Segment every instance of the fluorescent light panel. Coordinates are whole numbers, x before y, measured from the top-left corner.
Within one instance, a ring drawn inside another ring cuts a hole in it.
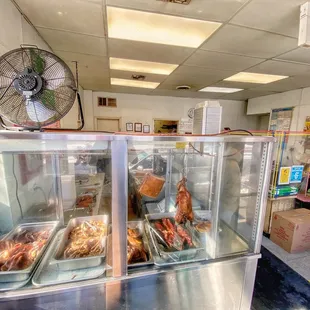
[[[247,72],[240,72],[228,78],[224,79],[225,81],[242,82],[251,83],[266,84],[277,81],[283,79],[288,78],[288,76],[272,75],[267,74],[263,74]]]
[[[155,89],[160,83],[151,82],[134,80],[123,79],[115,78],[111,78],[111,85],[115,85],[122,86],[131,87],[144,88]]]
[[[232,88],[216,87],[208,87],[204,88],[198,91],[206,92],[221,93],[233,93],[238,92],[244,90],[242,89],[236,88]]]
[[[221,23],[197,20],[173,16],[139,11],[125,9],[113,7],[107,7],[108,23],[108,34],[109,38],[113,38],[130,40],[144,42],[163,44],[177,46],[197,48],[221,26]]]
[[[179,65],[173,64],[168,64],[153,62],[135,60],[125,59],[116,58],[110,57],[110,69],[116,70],[120,70],[133,72],[150,73],[155,74],[168,75],[172,73],[178,66]]]

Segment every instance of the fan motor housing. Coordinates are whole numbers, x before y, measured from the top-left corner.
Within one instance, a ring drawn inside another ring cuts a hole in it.
[[[30,68],[26,68],[23,72],[17,74],[16,78],[14,82],[14,87],[18,93],[19,93],[26,96],[31,96],[37,94],[42,88],[42,84],[43,84],[41,76]]]

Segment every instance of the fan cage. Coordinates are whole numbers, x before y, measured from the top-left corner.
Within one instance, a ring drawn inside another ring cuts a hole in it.
[[[19,48],[11,51],[0,57],[0,115],[6,120],[21,127],[32,128],[40,128],[55,123],[66,115],[74,104],[77,90],[74,77],[70,69],[66,63],[54,54],[44,50],[36,48]],[[38,74],[42,80],[42,87],[38,93],[29,96],[29,98],[17,91],[14,84],[18,77],[26,68],[30,68]]]

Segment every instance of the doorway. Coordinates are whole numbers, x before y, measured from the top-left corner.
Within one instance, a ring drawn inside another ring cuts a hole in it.
[[[120,118],[96,118],[96,131],[105,131],[114,132],[118,132],[121,130],[120,127]]]
[[[177,133],[178,131],[178,127],[179,121],[173,120],[154,120],[154,133]]]

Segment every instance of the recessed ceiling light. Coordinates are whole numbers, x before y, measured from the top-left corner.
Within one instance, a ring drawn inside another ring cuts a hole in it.
[[[137,41],[170,45],[197,48],[221,26],[221,23],[204,21],[167,15],[131,10],[113,7],[107,7],[108,21],[108,36],[111,38],[123,39]]]
[[[136,80],[132,80],[115,78],[111,78],[111,85],[115,85],[131,87],[146,88],[154,89],[161,83],[149,82]]]
[[[266,84],[277,81],[283,79],[288,78],[288,76],[274,75],[264,74],[245,72],[241,72],[223,80],[227,81],[242,82],[251,83]]]
[[[169,75],[170,74],[179,66],[175,64],[168,64],[153,62],[135,60],[125,59],[116,58],[110,57],[110,69],[117,70],[129,71],[134,72],[150,73],[155,74]]]
[[[206,92],[223,93],[233,93],[238,92],[243,90],[244,89],[234,88],[217,87],[206,87],[198,91]]]

